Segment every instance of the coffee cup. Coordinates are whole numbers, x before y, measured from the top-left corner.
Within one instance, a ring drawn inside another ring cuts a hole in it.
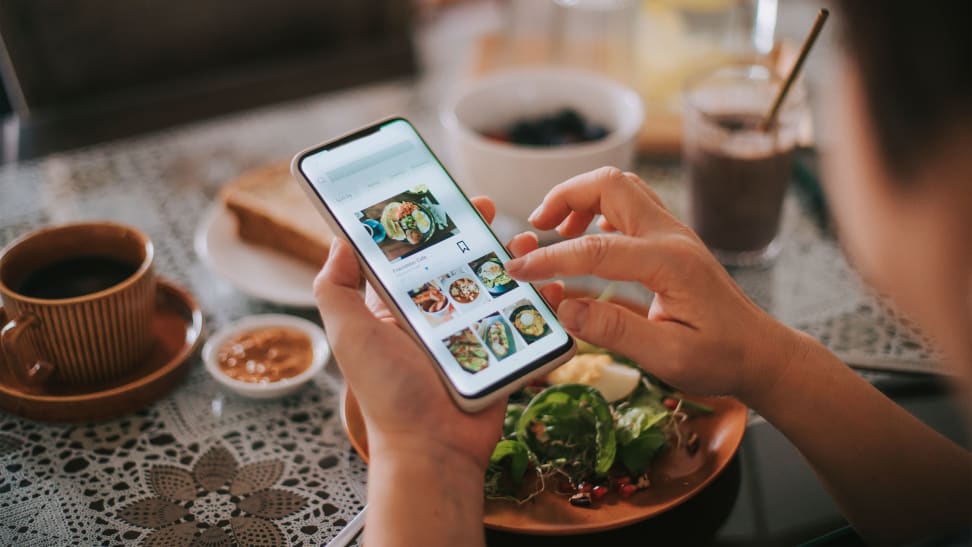
[[[5,361],[13,377],[27,387],[49,382],[77,385],[102,383],[122,376],[148,354],[153,344],[150,329],[155,300],[156,280],[153,269],[154,248],[148,236],[133,227],[105,221],[94,221],[48,227],[24,235],[9,244],[0,254],[0,301],[8,322],[0,327],[0,364]]]

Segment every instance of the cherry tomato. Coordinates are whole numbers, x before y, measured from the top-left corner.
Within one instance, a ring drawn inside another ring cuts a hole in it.
[[[678,401],[672,398],[666,398],[663,402],[664,406],[669,410],[674,410],[678,405]]]
[[[598,485],[593,487],[591,491],[591,495],[594,501],[598,501],[604,498],[604,497],[608,492],[608,488],[602,485]]]
[[[577,492],[582,493],[588,493],[592,492],[593,486],[591,483],[585,482],[583,482],[579,484],[577,488]]]
[[[632,481],[631,477],[626,475],[619,477],[616,480],[617,487],[620,489],[620,487],[631,483]]]
[[[636,485],[632,484],[627,484],[622,486],[619,490],[619,492],[622,498],[628,498],[632,495],[638,490]]]

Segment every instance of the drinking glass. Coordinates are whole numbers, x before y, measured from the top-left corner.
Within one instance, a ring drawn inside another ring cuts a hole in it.
[[[684,128],[683,155],[687,176],[689,203],[689,224],[723,264],[731,266],[755,266],[769,264],[780,252],[778,238],[783,200],[791,172],[792,153],[798,141],[799,125],[806,107],[803,87],[794,86],[780,110],[775,124],[765,131],[758,126],[769,110],[781,83],[781,79],[767,67],[759,65],[731,65],[718,68],[689,81],[683,95]]]
[[[634,36],[638,13],[636,0],[554,0],[554,58],[559,63],[601,72],[624,83],[634,83]]]

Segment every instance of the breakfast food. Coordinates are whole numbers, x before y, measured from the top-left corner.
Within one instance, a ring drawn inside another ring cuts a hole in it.
[[[430,216],[418,205],[410,201],[400,202],[394,201],[386,205],[381,214],[381,223],[390,238],[396,240],[405,240],[414,245],[422,242],[432,233],[433,227]]]
[[[464,370],[474,373],[485,369],[488,365],[488,356],[484,347],[475,336],[471,330],[467,328],[451,336],[444,341],[447,347],[458,363]]]
[[[486,137],[496,141],[528,146],[554,146],[595,141],[604,138],[607,134],[607,130],[602,126],[587,120],[573,108],[565,108],[554,114],[535,118],[522,118],[516,121],[507,128],[501,131],[484,133]]]
[[[515,284],[513,280],[501,265],[498,260],[490,259],[483,263],[479,268],[477,273],[489,292],[503,292],[506,285]]]
[[[511,317],[514,326],[528,342],[534,339],[541,337],[549,331],[546,322],[538,311],[531,306],[522,306],[514,311]]]
[[[448,302],[444,294],[433,284],[427,283],[415,292],[409,292],[414,303],[426,313],[436,313],[442,311],[448,306]]]
[[[480,289],[474,280],[468,277],[462,277],[451,282],[449,289],[450,296],[457,302],[464,304],[468,304],[473,302],[480,296]]]
[[[292,176],[287,163],[277,163],[248,171],[226,185],[220,195],[221,201],[237,220],[237,234],[243,241],[278,251],[318,268],[325,262],[333,234]]]
[[[611,355],[604,353],[583,353],[577,355],[569,361],[551,372],[547,377],[549,384],[563,384],[574,383],[587,385],[599,390],[607,402],[612,403],[625,398],[631,394],[638,386],[641,378],[641,374],[638,368],[615,362]]]
[[[497,359],[501,360],[514,352],[512,337],[507,327],[500,319],[496,319],[488,322],[483,330],[482,335],[483,339],[487,342],[489,348]]]

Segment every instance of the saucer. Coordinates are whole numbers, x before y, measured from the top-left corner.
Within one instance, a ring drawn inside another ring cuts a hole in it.
[[[206,267],[243,293],[256,298],[287,306],[307,308],[316,307],[316,302],[313,293],[313,283],[317,270],[298,260],[274,251],[246,243],[238,238],[234,216],[222,204],[215,204],[205,215],[195,232],[194,245],[197,254]]]
[[[25,388],[14,382],[12,375],[6,366],[0,366],[0,409],[33,420],[57,422],[78,422],[102,420],[123,415],[143,407],[168,393],[183,378],[189,367],[190,357],[199,345],[203,326],[202,312],[195,300],[186,290],[166,280],[158,279],[157,284],[156,309],[151,326],[154,348],[151,354],[123,377],[99,384],[80,386],[53,383]],[[6,323],[6,315],[0,310],[0,323]]]

